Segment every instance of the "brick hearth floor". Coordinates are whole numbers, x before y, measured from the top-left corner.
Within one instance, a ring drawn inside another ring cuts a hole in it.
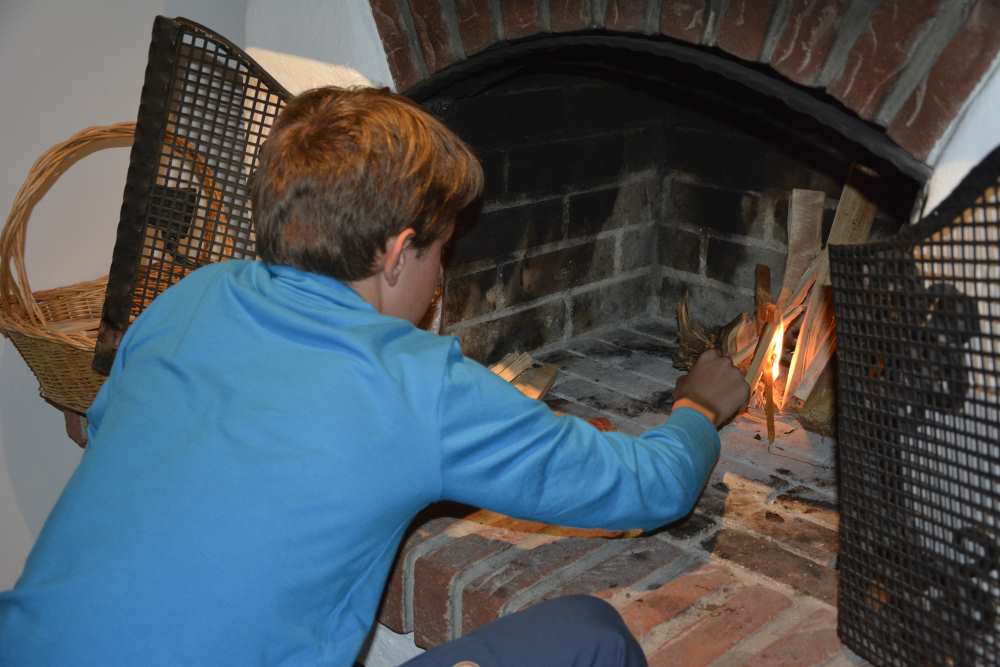
[[[413,632],[416,645],[427,648],[463,634],[492,619],[554,596],[583,593],[605,598],[621,612],[654,667],[670,665],[727,667],[761,665],[867,665],[840,644],[836,629],[838,519],[832,441],[805,432],[791,416],[779,419],[776,442],[769,452],[764,425],[745,415],[722,430],[722,456],[692,516],[654,534],[622,539],[564,537],[486,526],[459,518],[455,508],[439,508],[415,524],[400,553],[384,599],[380,622],[399,633]],[[677,372],[669,359],[675,339],[670,325],[662,321],[642,321],[613,331],[577,338],[537,356],[562,368],[547,401],[554,409],[584,417],[602,417],[612,420],[619,430],[637,434],[667,418]]]

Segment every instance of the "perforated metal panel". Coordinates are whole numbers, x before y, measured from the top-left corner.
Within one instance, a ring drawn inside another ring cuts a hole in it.
[[[991,154],[933,214],[892,243],[830,248],[838,338],[838,439],[841,513],[839,632],[844,643],[877,665],[921,666],[1000,665],[1000,342],[1000,149]]]
[[[105,304],[94,368],[108,372],[117,344],[130,322],[161,292],[199,266],[231,258],[255,256],[247,180],[257,164],[258,150],[290,94],[238,47],[204,27],[187,20],[157,17],[154,26]]]

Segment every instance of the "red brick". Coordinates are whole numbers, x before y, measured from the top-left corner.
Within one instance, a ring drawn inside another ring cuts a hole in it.
[[[645,28],[646,13],[648,4],[647,0],[609,0],[605,21],[605,27],[612,30],[627,32],[642,32]]]
[[[512,40],[535,34],[539,31],[538,20],[539,9],[537,0],[508,0],[502,3],[504,32],[506,38]]]
[[[795,82],[806,85],[811,85],[821,70],[837,36],[839,22],[848,5],[848,0],[793,0],[785,28],[778,41],[770,64],[779,72]]]
[[[495,43],[497,39],[490,10],[490,0],[455,0],[455,7],[462,44],[466,55],[471,55]]]
[[[720,20],[718,42],[718,46],[727,52],[745,60],[756,61],[760,60],[772,15],[778,0],[730,0]]]
[[[453,518],[439,518],[421,523],[419,517],[411,527],[408,535],[404,537],[401,547],[398,552],[383,595],[381,608],[378,621],[397,632],[402,633],[411,632],[412,628],[406,627],[404,605],[405,585],[403,568],[406,554],[418,545],[439,534],[457,522]]]
[[[405,90],[418,82],[423,78],[416,54],[412,51],[405,25],[394,0],[370,0],[373,14],[393,78],[398,90]]]
[[[710,10],[709,5],[710,0],[664,0],[661,9],[661,20],[660,31],[664,34],[683,41],[698,44],[702,42],[706,25],[705,23]]]
[[[824,664],[840,650],[840,643],[836,629],[836,615],[833,611],[817,610],[783,636],[769,645],[757,655],[744,662],[744,667],[811,667]]]
[[[411,13],[416,34],[429,73],[433,74],[460,59],[460,54],[455,53],[451,45],[450,29],[444,15],[440,0],[410,0]]]
[[[820,563],[830,563],[835,556],[839,545],[837,532],[797,517],[765,509],[760,509],[737,516],[727,514],[727,519],[748,528],[757,534],[765,536],[795,549]]]
[[[621,614],[628,627],[637,638],[641,639],[653,628],[668,621],[684,612],[700,599],[712,594],[722,588],[733,584],[734,580],[729,570],[716,564],[706,564],[664,585],[637,598],[622,609]]]
[[[717,525],[717,521],[713,517],[704,515],[698,512],[694,512],[688,516],[664,529],[664,533],[678,540],[686,540],[702,534],[712,529]]]
[[[786,584],[803,593],[810,595],[830,604],[836,604],[837,578],[836,572],[831,568],[822,566],[789,551],[774,542],[732,529],[726,528],[705,542],[703,546],[718,557],[737,563],[748,569]]]
[[[828,527],[835,530],[839,527],[839,517],[836,502],[802,486],[797,486],[781,493],[775,498],[775,505],[782,509],[795,512],[801,515],[809,515],[813,521],[822,523]]]
[[[620,589],[632,585],[666,564],[686,556],[679,548],[655,538],[638,538],[629,541],[630,549],[595,565],[586,571],[581,573],[562,587],[545,595],[542,599],[582,594],[593,595],[604,598],[610,597]]]
[[[591,25],[591,0],[550,0],[550,23],[551,29],[554,33],[575,31],[585,29]]]
[[[828,86],[828,91],[865,119],[872,119],[906,63],[913,43],[923,35],[926,23],[932,20],[939,4],[938,0],[885,0],[872,12],[869,28],[860,36],[850,52],[842,74]]]
[[[463,620],[462,635],[467,634],[484,624],[499,617],[504,606],[517,594],[541,581],[562,568],[571,565],[580,558],[605,545],[606,540],[565,538],[528,550],[500,568],[469,583],[463,590]]]
[[[417,560],[414,569],[414,640],[419,647],[428,648],[450,640],[450,625],[449,621],[450,595],[454,580],[467,569],[482,560],[512,548],[510,541],[491,539],[480,534],[470,534],[456,539]]]
[[[743,590],[711,610],[711,612],[681,635],[662,646],[649,658],[649,667],[699,667],[708,665],[732,647],[749,636],[792,604],[789,598],[775,591],[759,586],[754,586]]]
[[[888,134],[918,159],[926,160],[937,141],[946,131],[977,84],[987,71],[1000,46],[1000,6],[992,0],[979,0],[973,7],[965,24],[944,50],[924,81],[914,92],[889,125]]]

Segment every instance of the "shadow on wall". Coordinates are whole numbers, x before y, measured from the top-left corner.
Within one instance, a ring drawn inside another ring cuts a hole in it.
[[[82,451],[66,436],[62,413],[44,401],[36,392],[24,391],[26,387],[37,387],[37,382],[13,345],[4,340],[0,353],[0,376],[5,380],[0,385],[0,487],[9,486],[5,494],[0,488],[0,496],[12,495],[14,503],[13,512],[20,514],[32,540],[37,537],[51,509],[79,462]]]

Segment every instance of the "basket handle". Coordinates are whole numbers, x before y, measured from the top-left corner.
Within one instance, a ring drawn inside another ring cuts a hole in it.
[[[31,290],[24,261],[28,221],[35,205],[48,191],[58,178],[74,164],[88,155],[106,148],[131,147],[134,138],[135,122],[129,121],[84,129],[49,149],[36,160],[16,196],[0,236],[0,314],[15,305],[20,306],[29,320],[36,325],[45,326],[47,322]],[[184,139],[167,131],[162,154],[168,159],[178,157],[190,161],[193,173],[201,180],[208,197],[206,221],[206,233],[202,244],[207,243],[207,249],[201,248],[204,262],[214,243],[218,225],[225,227],[226,219],[222,209],[223,196],[215,181],[213,171],[203,156]]]
[[[135,127],[135,122],[122,122],[114,124],[87,128],[78,132],[66,140],[50,148],[38,158],[29,171],[26,179],[17,193],[0,236],[0,306],[4,311],[16,304],[22,308],[29,319],[37,325],[46,325],[46,320],[32,293],[24,264],[27,224],[34,207],[64,172],[81,159],[93,153],[107,148],[128,147],[132,146]]]

